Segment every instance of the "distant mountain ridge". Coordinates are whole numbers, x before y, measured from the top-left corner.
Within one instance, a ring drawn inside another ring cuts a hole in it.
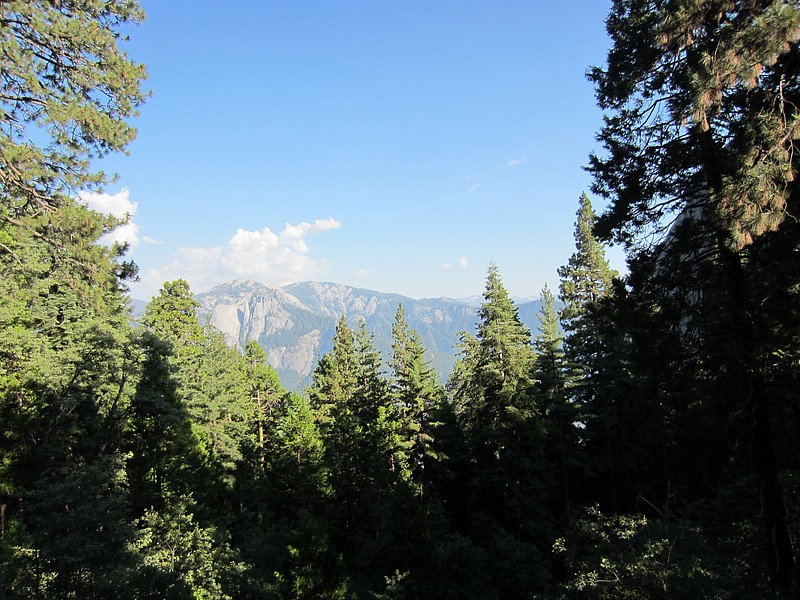
[[[471,301],[442,298],[416,300],[397,294],[385,293],[326,282],[303,282],[285,286],[267,285],[253,280],[234,280],[194,296],[200,304],[198,317],[221,331],[230,345],[241,348],[250,340],[257,340],[264,349],[269,363],[277,369],[283,383],[289,389],[296,389],[307,383],[319,357],[330,350],[336,325],[343,314],[352,328],[363,318],[367,327],[374,335],[374,343],[386,361],[391,354],[391,330],[398,306],[402,304],[408,325],[419,332],[432,365],[444,379],[451,372],[456,360],[455,345],[462,330],[474,332],[477,319],[477,306]],[[537,299],[518,305],[521,320],[536,334],[540,303]]]

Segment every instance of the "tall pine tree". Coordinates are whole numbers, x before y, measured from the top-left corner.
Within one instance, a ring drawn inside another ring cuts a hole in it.
[[[730,423],[741,430],[724,452],[734,456],[743,441],[750,446],[766,538],[768,573],[780,588],[796,587],[795,558],[779,474],[781,462],[795,461],[775,453],[775,412],[787,413],[779,381],[794,374],[794,365],[779,358],[790,339],[771,335],[796,325],[797,313],[791,309],[792,285],[798,280],[797,227],[789,216],[797,211],[798,132],[800,128],[799,5],[785,0],[712,2],[693,0],[646,3],[616,0],[606,24],[613,43],[606,66],[592,71],[599,102],[608,115],[599,136],[607,152],[590,160],[596,190],[611,200],[610,208],[597,225],[603,235],[625,241],[632,252],[653,258],[639,264],[677,269],[687,280],[704,273],[708,277],[698,292],[684,293],[678,277],[662,288],[662,295],[671,294],[687,307],[677,326],[684,331],[700,334],[691,340],[697,350],[691,357],[704,388],[702,405],[722,423]],[[741,455],[727,464],[730,478],[748,461]],[[783,285],[770,277],[777,269],[783,273]]]
[[[553,464],[554,480],[559,482],[558,491],[554,493],[556,511],[565,514],[569,514],[577,476],[574,471],[581,465],[577,424],[579,417],[576,403],[572,401],[567,392],[567,384],[569,374],[563,346],[563,339],[554,295],[546,284],[541,293],[541,308],[539,314],[539,333],[533,342],[536,351],[535,372],[537,395],[547,431],[547,453],[549,461]]]
[[[598,486],[607,488],[602,495],[603,501],[612,511],[618,511],[620,502],[617,480],[617,467],[618,443],[620,434],[618,408],[611,394],[613,361],[609,356],[612,350],[603,334],[603,325],[600,319],[602,302],[609,297],[615,272],[609,266],[604,247],[594,234],[595,214],[587,194],[581,194],[574,230],[575,248],[566,265],[558,269],[560,280],[559,295],[563,305],[559,316],[565,332],[564,350],[569,367],[567,392],[570,405],[584,428],[584,448],[592,458]]]
[[[437,380],[437,375],[425,357],[425,349],[416,330],[410,329],[404,315],[403,307],[399,304],[392,330],[392,346],[390,390],[392,401],[388,406],[394,411],[399,425],[396,446],[399,460],[408,472],[408,482],[421,496],[431,489],[430,474],[426,472],[426,466],[430,467],[432,462],[442,459],[435,443],[436,416],[444,399],[444,390]]]
[[[540,569],[526,572],[531,579],[518,579],[514,590],[504,588],[513,580],[509,573],[498,570],[495,574],[499,592],[504,598],[529,593],[544,583],[546,576],[536,545],[545,543],[550,527],[549,508],[545,494],[549,481],[544,455],[544,429],[534,387],[535,356],[530,332],[521,321],[517,309],[503,285],[497,266],[492,264],[489,269],[475,338],[466,332],[462,334],[460,358],[450,378],[449,385],[459,426],[464,435],[470,459],[469,504],[472,538],[494,558],[513,570],[521,558]]]

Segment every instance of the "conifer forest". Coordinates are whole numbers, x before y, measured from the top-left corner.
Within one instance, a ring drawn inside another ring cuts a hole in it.
[[[558,271],[559,289],[543,288],[538,330],[526,330],[502,279],[502,265],[489,264],[475,334],[463,332],[453,373],[436,374],[425,357],[426,348],[398,304],[389,359],[381,358],[364,323],[339,320],[331,351],[319,359],[307,389],[287,393],[255,341],[242,351],[228,347],[221,333],[198,321],[193,294],[185,280],[167,281],[139,320],[131,317],[127,286],[138,274],[123,245],[107,248],[96,241],[121,223],[75,201],[77,190],[101,190],[110,178],[94,166],[98,157],[123,151],[133,142],[136,111],[146,100],[144,68],[120,50],[121,28],[144,19],[136,0],[10,0],[0,6],[0,599],[273,599],[786,598],[798,596],[797,548],[800,529],[800,6],[797,0],[615,0],[606,23],[612,48],[588,74],[605,117],[595,154],[587,158],[593,189],[575,191],[574,253]],[[624,246],[629,271],[617,274],[605,258],[609,242]],[[589,194],[608,207],[596,214]]]

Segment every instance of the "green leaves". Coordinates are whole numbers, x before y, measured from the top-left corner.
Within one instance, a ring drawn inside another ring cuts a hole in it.
[[[244,444],[254,445],[252,429],[247,425],[258,415],[249,408],[246,360],[238,352],[228,347],[221,333],[209,327],[200,327],[195,311],[198,305],[192,296],[187,281],[166,282],[159,295],[152,300],[145,312],[143,323],[150,331],[168,345],[170,352],[167,360],[171,367],[176,386],[176,394],[191,423],[196,439],[207,460],[220,466],[224,477],[229,478],[243,457],[242,448]]]
[[[131,550],[141,560],[139,588],[150,595],[170,598],[204,600],[230,600],[238,596],[238,580],[247,567],[240,561],[223,536],[214,527],[204,527],[197,522],[193,514],[196,504],[190,496],[180,496],[169,500],[158,512],[150,510],[145,513],[136,540],[130,544]]]
[[[496,265],[490,265],[483,302],[480,310],[476,338],[464,334],[460,359],[449,381],[456,418],[470,458],[467,505],[472,523],[473,534],[480,545],[494,552],[503,553],[501,540],[511,535],[511,544],[520,548],[536,540],[540,542],[549,522],[544,495],[548,470],[544,457],[544,430],[534,385],[535,356],[530,333],[521,323],[517,310],[502,283]]]

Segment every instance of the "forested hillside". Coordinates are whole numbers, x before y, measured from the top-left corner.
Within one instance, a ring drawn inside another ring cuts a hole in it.
[[[796,597],[800,448],[800,257],[798,161],[800,126],[800,4],[786,1],[614,1],[607,23],[613,45],[605,66],[589,72],[607,121],[597,137],[603,149],[589,159],[594,189],[609,205],[598,217],[587,194],[578,198],[574,253],[558,272],[559,288],[542,290],[538,326],[529,330],[503,284],[500,265],[490,264],[473,331],[459,335],[458,359],[443,386],[402,303],[393,308],[390,357],[382,360],[367,322],[338,315],[330,350],[316,360],[308,387],[287,393],[258,342],[231,349],[222,333],[197,319],[198,304],[185,280],[166,281],[136,326],[131,324],[126,286],[137,274],[122,245],[109,248],[96,242],[121,223],[87,209],[74,195],[108,182],[92,161],[126,148],[136,134],[129,122],[144,100],[144,69],[121,52],[119,30],[144,18],[135,2],[33,1],[0,3],[2,85],[0,105],[0,599],[430,598],[434,599]],[[609,268],[605,243],[624,243],[630,267],[624,276]]]

